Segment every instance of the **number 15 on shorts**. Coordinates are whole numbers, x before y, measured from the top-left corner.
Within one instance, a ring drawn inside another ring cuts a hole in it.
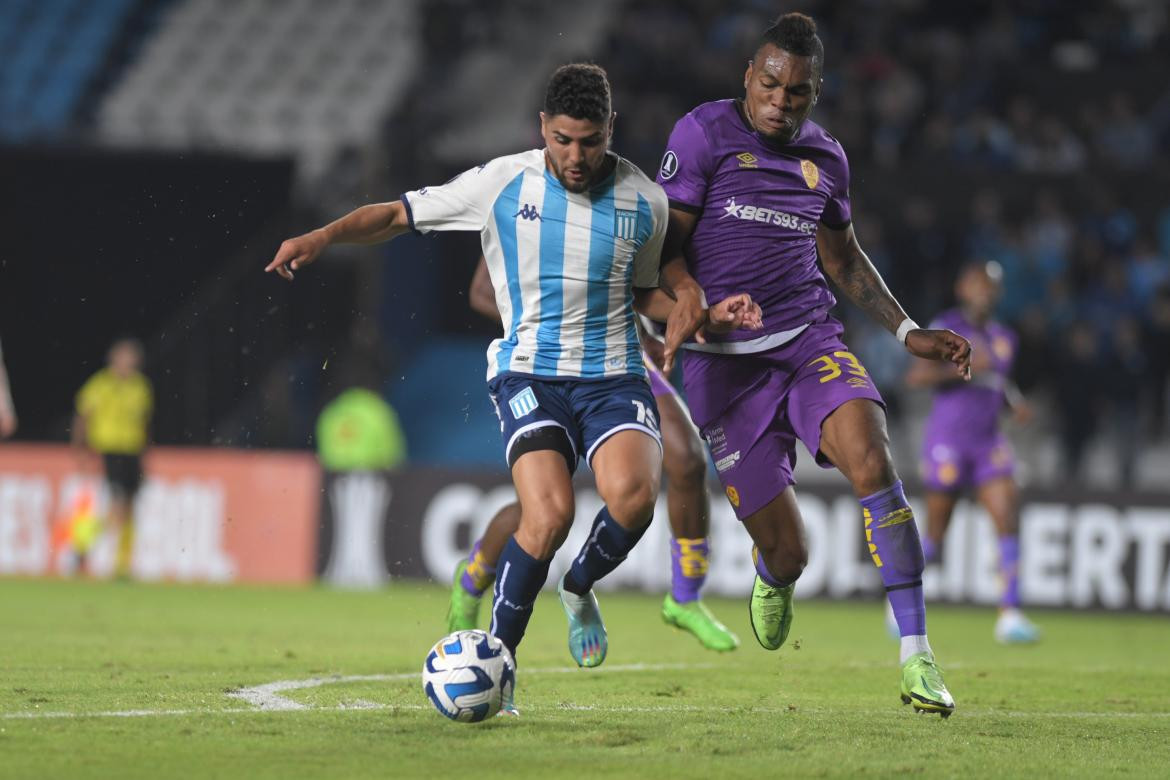
[[[646,406],[645,402],[632,398],[631,403],[635,406],[637,415],[637,422],[642,425],[646,426],[655,433],[659,433],[659,425],[654,411]]]

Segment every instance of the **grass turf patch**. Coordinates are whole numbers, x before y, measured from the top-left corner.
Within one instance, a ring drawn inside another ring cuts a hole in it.
[[[432,585],[400,581],[378,593],[307,589],[230,588],[0,580],[0,761],[3,777],[432,777],[458,770],[492,778],[592,774],[650,777],[903,775],[912,772],[934,776],[1161,774],[1170,763],[1170,671],[1164,661],[1170,642],[1166,617],[1088,613],[1034,613],[1046,637],[1035,647],[1003,647],[993,642],[991,610],[935,607],[930,610],[930,636],[959,707],[954,717],[915,716],[898,702],[897,646],[885,635],[883,609],[876,603],[798,602],[790,642],[776,654],[759,649],[749,631],[745,601],[710,600],[709,605],[744,641],[736,652],[718,656],[660,622],[658,598],[631,594],[601,594],[611,642],[608,660],[599,670],[577,670],[566,653],[564,620],[553,594],[543,594],[521,652],[517,702],[523,716],[475,725],[451,724],[431,711],[417,678],[425,652],[442,634],[447,591]],[[312,679],[322,682],[276,694],[302,709],[264,712],[232,695],[249,686]]]

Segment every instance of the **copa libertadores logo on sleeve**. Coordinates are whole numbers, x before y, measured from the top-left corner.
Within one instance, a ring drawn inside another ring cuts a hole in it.
[[[663,180],[669,180],[677,173],[678,167],[678,159],[676,153],[671,150],[667,150],[662,160],[660,170],[660,174]]]

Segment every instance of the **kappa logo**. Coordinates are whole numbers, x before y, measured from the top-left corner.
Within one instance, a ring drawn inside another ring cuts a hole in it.
[[[542,221],[542,217],[538,212],[536,206],[526,203],[521,208],[514,217],[530,221]]]
[[[519,419],[531,413],[537,409],[539,405],[531,387],[525,387],[522,391],[517,394],[508,401],[509,407],[515,419]]]
[[[672,178],[678,172],[678,157],[674,151],[668,150],[663,157],[660,168],[660,176],[664,181]]]

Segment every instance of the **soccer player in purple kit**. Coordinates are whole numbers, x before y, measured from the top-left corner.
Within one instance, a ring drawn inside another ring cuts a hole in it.
[[[955,289],[958,306],[937,316],[930,327],[948,328],[968,338],[973,345],[972,381],[964,384],[942,365],[921,359],[914,362],[907,375],[908,385],[933,389],[934,401],[926,425],[922,448],[922,475],[926,488],[927,532],[922,544],[927,564],[940,562],[944,537],[958,499],[964,490],[971,490],[989,514],[997,532],[1002,590],[1000,609],[993,635],[1002,643],[1024,643],[1038,640],[1039,630],[1021,613],[1018,586],[1019,539],[1018,534],[1018,491],[1014,476],[1014,454],[1010,443],[999,427],[1000,412],[1006,404],[1022,423],[1030,417],[1030,408],[1009,377],[1018,347],[1014,332],[992,318],[1001,290],[1003,272],[996,261],[970,263],[961,271]]]
[[[750,603],[751,625],[760,644],[771,651],[782,647],[791,626],[793,588],[807,561],[806,541],[792,485],[796,439],[802,440],[822,467],[836,466],[850,482],[862,505],[869,550],[879,570],[901,633],[901,699],[919,711],[949,715],[955,708],[927,638],[922,581],[924,562],[918,532],[890,454],[882,400],[862,364],[841,341],[842,326],[828,314],[835,302],[825,276],[918,357],[953,362],[955,376],[967,376],[971,345],[952,331],[919,328],[904,312],[862,250],[851,224],[848,162],[839,143],[808,117],[821,91],[824,51],[812,18],[792,12],[779,18],[762,36],[744,76],[745,98],[704,103],[677,122],[657,176],[671,201],[661,281],[676,297],[666,332],[668,357],[701,321],[703,302],[695,287],[716,300],[724,290],[746,291],[762,309],[764,333],[737,333],[685,345],[684,386],[693,417],[707,441],[729,500],[755,543],[756,576]]]
[[[663,448],[662,468],[667,480],[666,498],[671,529],[671,589],[663,601],[661,613],[665,623],[690,633],[707,649],[723,652],[738,648],[740,639],[716,618],[701,601],[700,593],[709,569],[709,497],[707,487],[707,462],[703,444],[679,395],[662,373],[662,344],[650,330],[658,331],[654,323],[642,316],[643,360],[658,409]],[[520,506],[515,501],[499,509],[465,559],[459,562],[454,575],[447,618],[448,632],[478,627],[481,597],[494,582],[498,559],[507,541],[519,528]],[[480,257],[469,292],[469,303],[475,311],[497,322],[501,321],[485,259]]]

